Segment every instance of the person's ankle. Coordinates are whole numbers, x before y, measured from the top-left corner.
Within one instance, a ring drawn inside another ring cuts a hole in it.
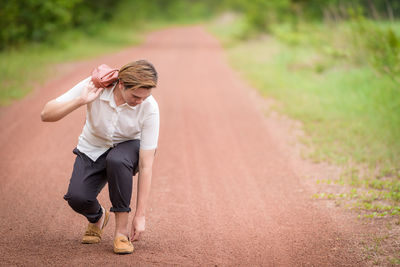
[[[126,232],[118,231],[117,233],[117,230],[114,234],[114,238],[118,238],[116,237],[121,236],[129,237],[129,236],[128,232]]]
[[[95,225],[99,228],[101,229],[105,218],[105,209],[102,207],[101,206],[102,211],[102,215],[100,219],[95,223],[93,224]]]

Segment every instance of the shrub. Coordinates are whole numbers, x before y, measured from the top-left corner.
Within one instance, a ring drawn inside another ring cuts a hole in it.
[[[10,47],[31,41],[42,41],[47,39],[51,36],[68,28],[79,26],[87,26],[97,21],[110,19],[113,11],[118,1],[114,0],[99,0],[95,1],[85,0],[55,0],[51,1],[33,0],[21,0],[17,1],[0,1],[0,49]]]

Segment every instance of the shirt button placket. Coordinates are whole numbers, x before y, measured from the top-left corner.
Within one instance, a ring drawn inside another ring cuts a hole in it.
[[[114,132],[115,134],[116,123],[118,119],[118,116],[119,112],[118,107],[113,114],[112,119],[112,125],[110,125],[110,132],[111,132],[109,136],[111,140],[110,139],[111,143],[111,146],[114,146],[113,140]]]

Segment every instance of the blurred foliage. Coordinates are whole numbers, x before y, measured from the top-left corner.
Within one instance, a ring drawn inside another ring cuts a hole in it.
[[[301,23],[326,23],[332,25],[338,25],[343,22],[351,22],[353,26],[348,34],[348,38],[351,45],[351,53],[336,50],[331,52],[350,59],[356,62],[368,62],[378,72],[388,76],[400,86],[400,33],[395,31],[390,24],[395,21],[400,12],[400,0],[394,0],[295,0],[255,0],[251,1],[239,0],[224,0],[222,6],[236,11],[244,15],[246,23],[238,35],[239,38],[246,39],[265,33],[276,35],[291,45],[298,45],[302,43],[318,41],[311,38],[312,34],[305,34],[299,30]],[[287,25],[291,28],[285,31],[275,30],[283,27],[275,25]],[[324,70],[322,64],[317,69]],[[375,23],[379,21],[388,23]],[[326,50],[332,49],[328,47]]]
[[[374,21],[366,19],[358,9],[358,13],[353,11],[350,12],[352,18],[351,43],[353,47],[352,58],[359,62],[367,60],[379,73],[388,75],[397,85],[400,85],[399,74],[400,76],[400,36],[391,25],[384,25],[376,23]]]
[[[129,23],[146,19],[168,19],[175,20],[183,17],[200,16],[206,17],[211,14],[209,10],[217,7],[216,1],[207,0],[96,0],[50,0],[46,1],[40,0],[9,0],[5,1],[0,1],[0,49],[11,48],[16,47],[29,42],[40,42],[47,41],[62,32],[69,29],[77,28],[89,34],[96,34],[105,22],[115,21],[123,23]]]
[[[84,1],[86,0],[54,0],[50,1],[34,0],[13,0],[9,1],[0,1],[0,25],[1,29],[0,36],[0,49],[22,44],[28,41],[43,41],[53,34],[68,29],[66,28],[87,26],[100,20],[105,20],[109,19],[116,1],[110,0]]]
[[[0,2],[0,49],[16,46],[30,41],[44,41],[56,34],[70,28],[78,28],[90,34],[96,33],[99,29],[97,25],[111,20],[132,21],[143,19],[168,19],[175,20],[187,16],[206,17],[223,10],[232,9],[244,14],[248,25],[243,33],[245,37],[250,36],[254,33],[270,31],[272,23],[291,21],[293,28],[297,27],[298,21],[319,21],[323,20],[336,21],[350,18],[348,10],[360,8],[364,17],[368,18],[393,20],[396,14],[400,14],[400,0],[394,0],[289,0],[223,0],[219,1],[203,0],[94,0],[9,0]]]
[[[315,21],[328,20],[339,21],[349,18],[349,10],[360,8],[364,17],[375,19],[385,19],[394,20],[396,15],[400,14],[400,1],[396,0],[305,0],[255,0],[251,1],[241,0],[223,0],[220,5],[225,8],[229,8],[240,12],[244,14],[249,25],[249,29],[261,31],[268,31],[271,23],[286,21],[292,22],[295,27],[298,20],[309,21]]]

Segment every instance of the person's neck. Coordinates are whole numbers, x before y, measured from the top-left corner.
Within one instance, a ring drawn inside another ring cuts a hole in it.
[[[123,99],[120,91],[118,87],[117,89],[118,84],[114,89],[113,93],[114,97],[114,99],[116,106],[119,106],[125,103]]]

